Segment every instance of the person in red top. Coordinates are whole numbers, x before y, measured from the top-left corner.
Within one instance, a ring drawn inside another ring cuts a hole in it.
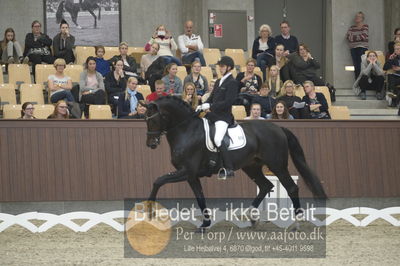
[[[155,83],[155,91],[147,96],[146,99],[149,103],[150,102],[154,101],[163,96],[167,96],[168,95],[165,91],[164,93],[164,82],[161,80],[157,80]]]

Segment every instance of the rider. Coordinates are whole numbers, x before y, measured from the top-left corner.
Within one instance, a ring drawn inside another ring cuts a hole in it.
[[[221,154],[224,168],[220,169],[219,174],[220,178],[233,177],[234,175],[233,165],[229,156],[226,144],[222,141],[226,133],[228,126],[234,124],[234,118],[232,114],[232,106],[238,94],[239,88],[239,84],[232,75],[231,71],[234,67],[234,62],[232,58],[228,56],[222,56],[218,63],[222,77],[222,78],[216,81],[215,84],[214,89],[207,101],[203,104],[197,107],[196,111],[202,110],[207,112],[206,117],[215,124],[215,131],[214,142]]]

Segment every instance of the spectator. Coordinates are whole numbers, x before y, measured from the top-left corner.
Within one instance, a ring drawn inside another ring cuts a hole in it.
[[[261,105],[258,103],[254,103],[251,105],[250,116],[249,116],[243,119],[247,120],[264,120],[265,118],[261,116]]]
[[[159,98],[163,96],[167,96],[168,95],[165,91],[165,85],[163,81],[162,80],[159,80],[155,81],[155,91],[147,96],[146,99],[146,101],[150,102],[155,101]]]
[[[285,120],[287,119],[291,120],[295,118],[289,113],[289,112],[285,102],[283,101],[278,101],[274,108],[273,107],[272,113],[267,115],[267,119]]]
[[[254,73],[254,70],[256,66],[256,60],[252,58],[251,58],[247,60],[246,65],[246,70],[245,72],[241,72],[237,75],[236,79],[239,83],[240,89],[240,93],[242,93],[257,94],[259,90],[262,83],[262,80],[260,76]]]
[[[252,58],[257,60],[257,66],[261,68],[261,70],[264,74],[263,78],[265,81],[266,75],[266,67],[268,63],[269,58],[274,56],[274,52],[276,44],[274,38],[270,35],[272,35],[272,32],[270,26],[266,24],[264,24],[260,26],[259,33],[259,37],[256,38],[253,43],[252,52]]]
[[[304,87],[305,95],[302,100],[307,104],[310,110],[310,115],[311,119],[330,119],[330,116],[328,108],[329,108],[327,101],[323,93],[319,93],[315,92],[315,87],[312,81],[305,81],[303,85]]]
[[[96,71],[96,58],[91,56],[87,58],[85,65],[85,70],[81,73],[79,86],[80,88],[79,95],[79,99],[81,103],[81,109],[84,110],[85,116],[87,119],[89,115],[89,105],[91,104],[100,105],[105,104],[105,91],[103,79],[102,75]]]
[[[143,95],[139,92],[137,91],[138,79],[134,77],[130,77],[128,80],[127,85],[128,86],[125,91],[126,92],[122,92],[119,94],[118,105],[118,118],[133,118],[133,116],[137,114],[137,107],[140,100],[144,100]]]
[[[161,25],[157,27],[157,28],[149,42],[146,45],[144,50],[149,51],[152,44],[154,43],[158,43],[160,47],[159,52],[158,50],[158,55],[164,58],[165,60],[165,64],[168,64],[172,62],[179,66],[182,65],[179,59],[173,56],[172,51],[177,49],[177,46],[170,32],[166,29],[164,25]]]
[[[270,90],[269,95],[270,96],[274,98],[278,95],[283,84],[280,77],[280,71],[278,66],[274,65],[272,65],[269,70],[269,73],[267,82],[269,90]]]
[[[7,28],[4,34],[4,38],[1,42],[1,61],[5,63],[11,64],[16,63],[22,63],[26,64],[30,61],[28,57],[24,57],[23,54],[21,46],[17,40],[16,41],[15,32],[12,28]]]
[[[33,115],[34,109],[35,109],[32,103],[28,102],[25,102],[22,106],[21,114],[21,118],[19,119],[36,119]]]
[[[280,77],[283,82],[290,79],[290,75],[289,71],[288,60],[286,56],[284,54],[284,47],[282,44],[278,44],[275,49],[275,55],[274,57],[270,57],[268,63],[268,67],[271,68],[271,66],[276,65],[279,67],[280,71]]]
[[[388,45],[388,52],[386,58],[387,60],[390,59],[391,55],[393,57],[395,53],[394,52],[394,47],[395,43],[400,42],[400,28],[396,28],[394,32],[394,40],[389,42]]]
[[[35,68],[36,64],[40,64],[43,62],[49,64],[53,64],[54,60],[53,56],[51,54],[51,48],[52,40],[45,34],[41,32],[41,23],[36,20],[32,22],[32,33],[28,33],[26,36],[25,41],[24,57],[28,56],[31,63],[32,61],[32,73],[35,78]]]
[[[200,75],[201,69],[201,65],[199,61],[193,61],[191,69],[191,73],[187,76],[186,76],[184,80],[184,84],[190,82],[194,83],[195,87],[196,87],[197,95],[201,96],[205,94],[206,91],[208,91],[208,81],[206,77],[201,74]]]
[[[290,34],[290,26],[288,21],[284,21],[280,23],[280,25],[281,35],[276,36],[275,39],[276,44],[281,44],[284,46],[285,52],[284,50],[284,55],[287,56],[291,53],[297,52],[299,44],[298,41],[296,37]]]
[[[157,43],[153,43],[151,46],[151,47],[148,54],[142,56],[141,59],[140,66],[141,68],[142,78],[145,79],[145,74],[150,65],[159,57],[157,54],[160,48],[159,44]]]
[[[307,119],[310,117],[309,112],[309,110],[305,103],[300,98],[295,95],[294,90],[295,85],[293,81],[289,80],[284,83],[282,89],[281,87],[281,92],[282,96],[278,98],[277,97],[277,101],[283,101],[288,109],[290,114],[296,119]]]
[[[162,79],[165,85],[165,90],[169,95],[181,94],[183,89],[182,86],[182,81],[177,76],[177,66],[175,63],[171,63],[166,66],[164,73],[164,77]]]
[[[359,12],[355,15],[354,22],[355,24],[350,27],[347,32],[346,37],[349,45],[355,71],[355,80],[359,77],[361,69],[361,56],[368,50],[369,34],[369,26],[364,23],[365,16],[363,12]]]
[[[123,67],[123,61],[121,60],[117,60],[114,67],[114,71],[111,72],[107,74],[104,80],[105,89],[107,93],[108,101],[109,104],[112,104],[113,108],[113,112],[114,114],[118,105],[118,98],[121,92],[123,92],[126,90],[127,82],[127,78],[124,72]]]
[[[95,46],[96,62],[96,71],[102,74],[103,78],[104,77],[112,70],[110,70],[111,66],[110,62],[104,59],[105,49],[105,47],[100,45],[101,46]]]
[[[207,101],[211,94],[214,88],[216,80],[214,78],[212,81],[211,79],[209,86],[208,84],[208,89],[206,93],[201,97],[201,102],[204,103]]]
[[[292,76],[296,84],[303,84],[307,80],[311,80],[317,86],[324,86],[325,84],[323,80],[317,75],[317,71],[320,67],[320,63],[315,59],[312,56],[308,47],[304,44],[300,44],[298,52],[290,54],[288,57],[290,61],[289,64],[291,76]]]
[[[146,117],[146,113],[147,109],[144,104],[141,103],[144,101],[139,101],[139,104],[137,106],[137,111],[136,109],[137,113],[131,117],[133,118],[131,119],[145,119]]]
[[[377,53],[374,51],[369,51],[366,56],[364,55],[362,56],[361,71],[360,75],[354,84],[353,89],[357,92],[361,91],[359,94],[362,100],[366,100],[366,90],[376,90],[376,96],[378,100],[384,99],[383,87],[384,85],[384,73],[382,67],[378,61]]]
[[[135,58],[128,55],[128,44],[125,42],[121,42],[119,46],[119,49],[120,55],[117,55],[111,58],[109,61],[113,66],[117,60],[122,60],[123,62],[123,69],[126,75],[131,76],[137,76],[137,66]]]
[[[67,119],[71,118],[70,115],[67,103],[65,101],[61,100],[57,102],[57,103],[55,106],[54,111],[52,114],[47,117],[47,119]]]
[[[200,61],[202,66],[206,66],[206,62],[202,53],[204,47],[200,36],[195,35],[193,32],[193,22],[189,20],[185,22],[184,29],[185,27],[185,34],[178,36],[178,42],[179,48],[182,54],[182,60],[183,64],[192,64],[196,60]]]
[[[56,103],[61,100],[65,100],[71,103],[75,101],[73,96],[71,92],[72,86],[72,81],[70,77],[64,75],[64,71],[66,67],[66,63],[64,59],[59,58],[54,61],[54,65],[56,72],[48,77],[48,85],[50,92],[50,103]]]
[[[73,63],[75,62],[75,58],[73,49],[75,48],[75,37],[70,34],[69,29],[69,24],[63,19],[60,24],[60,33],[57,34],[53,39],[53,47],[54,57],[57,58],[61,58],[65,60],[67,64]]]
[[[194,111],[198,105],[198,99],[195,84],[191,82],[187,82],[186,84],[185,82],[184,89],[182,95],[182,99],[190,105]]]
[[[397,42],[394,46],[394,53],[390,58],[385,64],[384,66],[384,70],[388,71],[388,88],[390,92],[389,95],[393,98],[391,104],[392,107],[396,107],[398,105],[400,97],[400,42]]]
[[[276,102],[274,98],[270,96],[269,97],[270,91],[268,84],[269,83],[263,83],[261,86],[259,93],[259,95],[258,95],[254,98],[252,103],[259,103],[261,107],[261,115],[262,117],[266,117],[266,115],[271,113]]]

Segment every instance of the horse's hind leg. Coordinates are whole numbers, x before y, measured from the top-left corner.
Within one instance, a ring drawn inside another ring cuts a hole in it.
[[[262,166],[260,165],[254,165],[246,167],[242,169],[250,178],[252,180],[256,183],[259,189],[259,192],[252,204],[253,207],[258,208],[258,207],[265,197],[272,189],[274,187],[272,183],[265,177],[262,171]]]
[[[279,180],[286,190],[293,204],[296,216],[300,211],[300,210],[299,189],[297,185],[293,180],[287,168],[279,169],[272,169],[271,167],[271,171],[277,176]]]

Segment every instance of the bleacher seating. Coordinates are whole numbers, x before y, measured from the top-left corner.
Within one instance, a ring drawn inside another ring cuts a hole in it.
[[[36,67],[35,74],[35,78],[36,84],[48,85],[47,84],[47,83],[49,75],[57,73],[53,65],[51,64],[37,64]]]
[[[44,104],[43,87],[43,85],[39,84],[27,84],[25,83],[21,85],[20,90],[20,100],[21,104],[25,103],[26,102],[31,102],[34,104]]]
[[[112,115],[111,108],[109,105],[90,105],[89,108],[89,119],[112,119]]]
[[[221,53],[219,49],[211,48],[204,48],[203,51],[203,55],[205,59],[207,65],[213,65],[217,63],[221,57]]]
[[[236,105],[232,106],[232,113],[236,121],[237,120],[242,120],[247,116],[246,114],[245,107],[241,105]]]
[[[315,91],[318,92],[323,93],[328,103],[329,109],[332,105],[331,98],[329,90],[329,88],[325,86],[315,86]]]
[[[91,56],[95,56],[95,49],[94,47],[86,46],[77,46],[75,47],[76,59],[76,64],[81,65],[83,65],[88,57]]]
[[[240,65],[238,66],[242,67],[246,65],[246,60],[247,60],[244,52],[243,49],[226,49],[225,51],[225,55],[228,56],[230,56],[234,61],[235,65]]]
[[[9,78],[9,82],[7,83],[16,84],[20,84],[22,83],[31,84],[32,82],[31,78],[29,65],[25,64],[9,64],[8,67]]]
[[[137,91],[141,93],[143,96],[145,100],[147,96],[152,93],[151,90],[150,86],[148,85],[138,85],[137,87]]]
[[[21,115],[22,105],[18,105],[11,104],[3,106],[3,118],[6,119],[17,119],[21,117]]]
[[[139,65],[141,61],[141,57],[145,54],[147,53],[144,48],[145,47],[129,47],[128,50],[128,54],[133,57],[135,58],[137,64]]]
[[[34,105],[35,109],[33,115],[35,118],[40,119],[45,119],[54,112],[54,105],[50,104],[42,105],[38,104],[40,105]]]
[[[79,83],[80,79],[80,76],[83,71],[83,66],[81,65],[67,65],[66,70],[65,68],[64,73],[65,75],[70,77],[72,81],[72,82]]]
[[[8,104],[16,104],[16,98],[15,85],[13,84],[0,84],[0,105],[2,106]]]
[[[0,70],[0,84],[3,84],[4,82],[3,72],[1,68]]]
[[[348,107],[346,106],[330,106],[329,111],[330,114],[332,119],[337,120],[346,120],[350,119],[350,112]]]
[[[106,60],[112,59],[111,58],[116,55],[120,55],[119,48],[120,47],[113,47],[107,46],[109,47],[105,47],[105,51],[104,58]]]
[[[213,78],[213,73],[211,67],[205,66],[207,67],[201,67],[201,71],[200,73],[207,78],[208,82],[210,82]]]
[[[178,68],[177,77],[181,79],[182,83],[183,83],[184,80],[187,75],[186,67],[184,66],[178,66]]]

